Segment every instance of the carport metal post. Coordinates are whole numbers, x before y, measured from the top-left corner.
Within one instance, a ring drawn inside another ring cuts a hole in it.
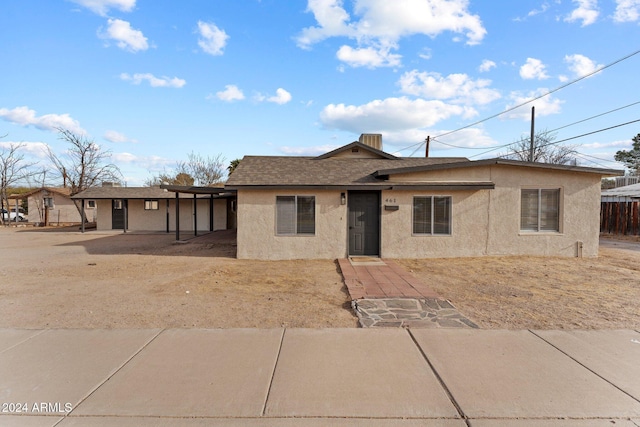
[[[210,195],[209,214],[209,222],[210,232],[214,232],[214,199],[213,194]]]
[[[179,192],[176,192],[176,240],[180,240],[179,222],[180,218],[179,211],[180,213],[179,204]]]
[[[82,206],[81,213],[81,232],[84,233],[85,231],[85,226],[86,214],[84,209],[85,203],[85,199],[81,199]]]
[[[127,233],[128,223],[128,208],[127,210],[128,204],[128,199],[124,199],[123,201],[124,217],[124,222],[123,233]]]
[[[198,236],[197,225],[197,195],[198,194],[194,193],[193,198],[193,205],[194,225],[194,236]]]
[[[170,231],[170,199],[166,199],[166,232],[169,233]]]

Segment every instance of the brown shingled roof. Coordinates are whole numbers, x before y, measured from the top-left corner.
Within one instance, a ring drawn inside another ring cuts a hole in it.
[[[331,157],[327,158],[282,156],[273,157],[265,156],[245,156],[236,169],[230,176],[224,188],[231,189],[252,186],[314,186],[329,187],[352,186],[377,186],[385,183],[374,176],[375,172],[382,169],[392,169],[404,167],[416,167],[443,163],[468,162],[467,158],[397,158],[393,159],[385,158],[374,159],[362,158],[347,158]]]

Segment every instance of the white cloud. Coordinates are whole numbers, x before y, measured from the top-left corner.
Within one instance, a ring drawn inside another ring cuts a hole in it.
[[[149,46],[147,39],[140,30],[133,29],[130,23],[126,21],[118,19],[108,19],[107,24],[107,30],[102,33],[99,29],[98,34],[100,38],[115,40],[118,47],[131,52],[135,52],[147,50]]]
[[[382,100],[375,100],[363,105],[330,104],[323,109],[320,115],[320,120],[325,128],[345,130],[356,134],[362,133],[364,129],[368,132],[393,131],[399,131],[408,129],[429,127],[452,116],[459,115],[465,117],[470,117],[476,114],[474,109],[457,105],[447,104],[439,100],[426,100],[418,99],[414,100],[404,97],[398,98],[389,98]]]
[[[182,88],[186,84],[185,80],[176,77],[170,78],[165,76],[161,77],[157,77],[150,73],[137,73],[133,75],[129,75],[128,73],[122,73],[120,76],[121,79],[125,81],[129,81],[133,84],[139,85],[146,80],[153,87],[163,87]]]
[[[135,6],[136,0],[70,0],[72,2],[87,8],[97,14],[102,16],[106,16],[107,12],[112,8],[117,9],[124,12],[128,12],[132,11]]]
[[[243,93],[236,85],[226,85],[224,91],[220,91],[216,93],[216,97],[221,100],[229,102],[246,99]]]
[[[282,88],[278,88],[276,91],[276,95],[268,98],[267,101],[279,104],[281,105],[290,102],[292,98],[291,94],[289,92]]]
[[[339,148],[339,145],[323,145],[319,146],[305,147],[300,147],[282,146],[278,148],[279,151],[288,155],[303,156],[315,156],[323,154]]]
[[[21,106],[11,110],[4,108],[0,108],[0,117],[6,121],[26,127],[33,126],[41,130],[56,131],[59,127],[75,133],[86,133],[80,126],[79,122],[71,117],[69,114],[48,114],[40,116],[36,116],[36,111],[28,108],[27,106]]]
[[[551,95],[547,95],[501,116],[501,117],[506,118],[529,120],[531,119],[531,107],[535,106],[535,116],[540,117],[561,113],[561,105],[565,102],[558,99],[554,99]],[[545,88],[540,88],[535,91],[524,94],[520,92],[511,92],[510,97],[512,103],[505,108],[505,110],[528,101],[549,91]]]
[[[616,0],[617,6],[613,18],[615,22],[631,22],[638,21],[640,17],[640,0]]]
[[[402,75],[399,81],[402,93],[429,98],[442,99],[447,99],[454,103],[477,104],[487,104],[501,97],[499,91],[489,88],[492,80],[484,79],[473,80],[467,74],[453,74],[443,77],[438,73],[432,72],[420,72],[413,70]]]
[[[132,139],[121,133],[113,130],[107,130],[104,135],[104,139],[110,142],[115,143],[125,143],[129,142],[133,143],[137,143],[138,141],[134,139]]]
[[[202,48],[204,52],[215,56],[222,55],[225,47],[229,38],[225,31],[218,28],[215,24],[198,21],[198,34],[201,36],[198,40],[198,45]]]
[[[593,24],[597,19],[599,15],[599,12],[597,8],[597,0],[573,0],[573,3],[575,3],[579,6],[571,12],[565,19],[566,22],[571,22],[582,21],[581,26],[587,26]]]
[[[592,149],[615,148],[626,148],[632,146],[632,142],[629,138],[629,140],[622,140],[603,143],[599,142],[581,144],[581,148]]]
[[[27,153],[29,157],[43,159],[48,158],[48,144],[41,142],[29,142],[23,141],[19,142],[13,141],[2,141],[0,144],[0,148],[9,148],[13,145],[14,146],[20,145],[21,146],[20,150]]]
[[[581,77],[589,74],[594,72],[605,65],[598,64],[589,58],[583,55],[579,54],[575,54],[573,55],[565,55],[564,60],[568,65],[569,70],[573,72],[576,77]]]
[[[487,59],[484,59],[478,69],[481,72],[487,72],[493,68],[495,68],[497,66],[495,62]]]
[[[527,58],[526,63],[520,67],[520,76],[524,79],[536,79],[540,80],[550,78],[546,73],[546,67],[541,60],[533,58]]]
[[[347,45],[343,45],[336,54],[337,58],[341,61],[344,62],[353,67],[359,67],[364,66],[369,68],[384,67],[398,67],[401,63],[401,55],[389,53],[390,48],[380,48],[378,49],[373,47],[359,48],[355,49]]]
[[[308,0],[307,11],[313,13],[318,26],[304,28],[296,39],[298,46],[305,49],[318,42],[331,37],[347,37],[356,41],[358,46],[347,50],[343,45],[339,57],[353,60],[356,54],[377,58],[382,57],[387,59],[379,62],[387,67],[390,62],[399,62],[400,56],[389,54],[389,49],[398,49],[397,43],[401,38],[419,34],[435,37],[447,31],[466,36],[467,44],[472,45],[480,43],[487,33],[478,15],[471,14],[468,10],[468,0],[406,0],[391,2],[387,0],[355,0],[353,8],[353,19],[344,7],[342,0]],[[368,60],[362,65],[375,66],[375,61]],[[377,50],[379,55],[373,55]]]

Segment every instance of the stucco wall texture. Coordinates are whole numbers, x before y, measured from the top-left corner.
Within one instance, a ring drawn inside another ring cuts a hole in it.
[[[501,255],[577,256],[594,257],[598,252],[600,193],[600,175],[594,174],[497,165],[390,176],[392,182],[492,181],[496,185],[494,190],[435,191],[413,190],[385,190],[381,192],[380,256],[390,258],[420,258]],[[348,255],[348,228],[347,205],[340,205],[341,190],[238,190],[238,259],[324,259],[343,258]],[[560,188],[560,232],[520,232],[520,198],[522,188]],[[275,197],[285,195],[316,195],[316,232],[314,236],[277,236],[275,229]],[[413,196],[435,196],[452,197],[451,235],[412,235],[412,212]],[[398,210],[384,210],[384,204],[398,206]]]
[[[128,231],[166,231],[167,200],[158,200],[158,210],[144,210],[144,200],[128,200]],[[112,230],[112,200],[97,200],[97,230]],[[193,200],[182,198],[180,202],[180,230],[186,232],[194,230],[194,217]],[[214,204],[214,230],[226,230],[227,210],[226,199],[215,199]],[[197,203],[197,223],[199,231],[209,231],[209,199],[199,199]],[[169,230],[174,232],[176,227],[175,208],[175,200],[169,199]]]

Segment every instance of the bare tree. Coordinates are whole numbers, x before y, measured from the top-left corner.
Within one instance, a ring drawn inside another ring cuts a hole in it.
[[[177,173],[165,170],[164,171],[147,179],[145,182],[145,185],[150,187],[154,186],[158,186],[163,184],[183,186],[192,186],[194,183],[194,178],[188,174],[183,172]]]
[[[547,130],[542,130],[535,134],[534,138],[533,155],[533,162],[557,164],[567,164],[576,162],[576,146],[570,145],[555,145],[556,134]],[[530,137],[522,137],[511,145],[508,152],[498,156],[504,158],[523,161],[529,161],[531,148]]]
[[[192,152],[188,155],[188,160],[184,161],[178,162],[177,167],[178,173],[184,173],[194,178],[194,183],[199,186],[212,186],[223,182],[225,175],[225,159],[220,153],[214,157],[209,156],[205,157],[199,154]]]
[[[27,178],[27,183],[30,189],[38,188],[43,188],[47,186],[47,175],[48,171],[46,167],[42,167],[41,169],[35,170],[33,174]],[[38,212],[38,216],[40,224],[44,224],[45,220],[45,215],[44,192],[38,192],[32,195],[35,201],[34,204]]]
[[[118,167],[110,162],[111,152],[103,151],[98,144],[84,135],[80,135],[64,128],[57,128],[60,135],[59,139],[64,140],[70,144],[63,157],[56,154],[48,147],[48,156],[63,182],[63,187],[69,187],[71,196],[75,195],[88,188],[96,186],[105,181],[119,182],[122,176]],[[75,203],[78,211],[82,217],[82,208],[79,204]]]
[[[35,173],[32,169],[36,162],[25,162],[24,155],[20,153],[20,150],[25,147],[25,143],[10,143],[6,146],[0,148],[0,206],[10,212],[10,207],[8,199],[8,188],[14,185],[21,180],[24,180]],[[0,215],[2,223],[5,223],[4,219],[4,215]],[[16,211],[16,219],[19,218]],[[8,220],[11,215],[7,215]]]
[[[149,186],[159,185],[164,183],[172,185],[190,186],[194,185],[201,186],[212,186],[224,182],[225,174],[225,158],[220,154],[213,157],[209,156],[205,157],[199,154],[191,152],[186,161],[181,161],[177,162],[175,170],[170,171],[164,170],[163,172],[153,176],[145,181],[145,184]]]

